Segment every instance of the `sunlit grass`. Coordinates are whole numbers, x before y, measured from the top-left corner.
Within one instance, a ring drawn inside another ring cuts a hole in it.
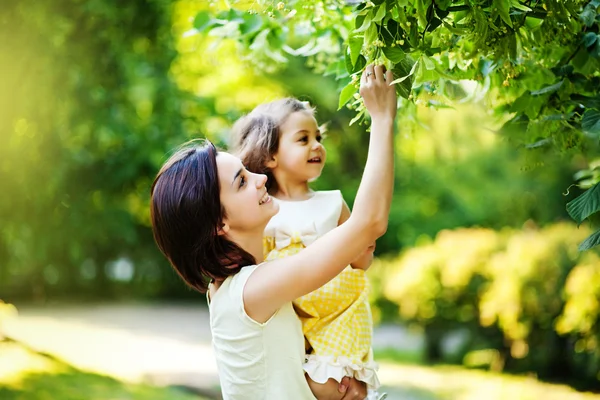
[[[600,399],[600,395],[589,393],[581,393],[566,385],[551,384],[542,382],[533,377],[494,373],[488,371],[468,369],[460,366],[438,365],[429,366],[421,365],[423,361],[419,351],[404,351],[393,349],[383,349],[375,351],[375,358],[380,364],[379,376],[385,392],[389,394],[389,399],[408,400],[477,400],[481,399],[490,400],[583,400]]]
[[[52,399],[71,400],[91,399],[98,400],[202,400],[202,398],[171,388],[160,388],[142,384],[129,384],[110,377],[78,370],[60,361],[42,354],[32,351],[13,342],[3,341],[0,345],[0,400],[48,400]]]

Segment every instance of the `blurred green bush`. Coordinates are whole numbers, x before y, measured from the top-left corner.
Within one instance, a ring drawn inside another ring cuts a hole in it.
[[[441,231],[433,241],[408,250],[396,259],[378,260],[372,269],[382,297],[396,304],[401,318],[422,328],[426,336],[426,356],[429,361],[451,360],[463,362],[467,365],[486,364],[494,370],[532,371],[545,378],[565,378],[582,379],[593,385],[600,383],[600,256],[593,252],[582,253],[577,250],[578,243],[590,233],[589,229],[566,223],[558,223],[542,228],[527,226],[521,230],[505,229],[497,231],[478,228]],[[456,351],[444,351],[442,342],[457,331],[462,338],[461,345]]]

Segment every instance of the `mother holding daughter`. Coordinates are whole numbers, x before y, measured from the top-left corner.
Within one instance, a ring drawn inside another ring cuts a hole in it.
[[[247,171],[238,157],[216,150],[212,144],[189,146],[178,151],[161,168],[152,187],[151,214],[154,236],[160,249],[184,281],[196,290],[208,293],[211,329],[223,396],[227,400],[247,400],[364,399],[366,390],[349,390],[344,393],[331,389],[331,385],[319,385],[306,379],[304,372],[305,348],[302,327],[292,305],[293,301],[325,285],[364,253],[386,230],[392,195],[394,166],[393,125],[397,107],[395,88],[389,84],[393,79],[390,71],[385,72],[383,67],[368,65],[361,78],[360,93],[372,119],[368,156],[352,213],[346,222],[328,232],[298,253],[287,257],[264,261],[263,250],[263,233],[270,220],[278,211],[278,203],[272,200],[267,191],[267,176]]]

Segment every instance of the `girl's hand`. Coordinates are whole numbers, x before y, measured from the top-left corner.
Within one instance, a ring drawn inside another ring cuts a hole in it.
[[[366,384],[355,379],[354,378],[344,377],[340,383],[331,378],[326,383],[322,384],[316,383],[306,375],[305,376],[310,388],[314,396],[319,400],[364,400],[367,396]]]
[[[385,71],[385,67],[381,65],[374,66],[371,64],[364,69],[361,79],[360,94],[363,98],[366,108],[373,120],[378,119],[387,119],[392,120],[395,118],[397,109],[397,98],[395,85],[389,85],[393,80],[393,76],[392,71]]]
[[[343,398],[342,396],[342,400],[363,400],[367,398],[367,393],[366,384],[353,378],[345,377],[341,381],[339,390],[342,391],[341,387],[345,386],[345,393]]]

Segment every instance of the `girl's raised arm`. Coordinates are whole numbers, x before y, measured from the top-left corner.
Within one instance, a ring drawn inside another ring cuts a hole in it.
[[[269,319],[284,303],[291,301],[320,287],[332,279],[354,260],[370,245],[386,232],[393,189],[394,159],[393,128],[397,105],[396,88],[388,84],[393,80],[391,71],[384,72],[383,66],[368,65],[362,75],[360,92],[372,120],[367,161],[355,201],[353,213],[345,223],[329,232],[296,255],[262,264],[250,276],[244,289],[244,303],[247,314],[256,321],[263,322]]]

